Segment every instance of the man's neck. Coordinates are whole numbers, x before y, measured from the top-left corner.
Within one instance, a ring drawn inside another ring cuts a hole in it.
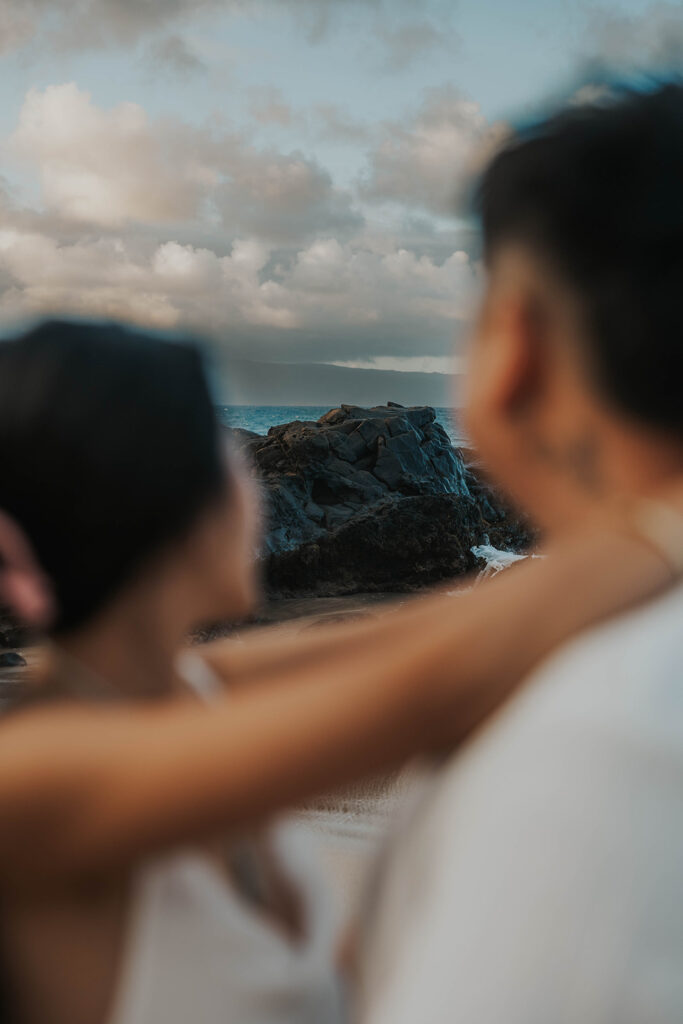
[[[639,426],[626,429],[612,421],[605,421],[569,439],[565,445],[556,446],[549,462],[554,478],[545,489],[545,504],[543,520],[550,533],[556,534],[570,531],[589,518],[608,517],[615,512],[623,513],[625,508],[643,498],[655,498],[679,504],[683,493],[683,446],[680,442],[657,435]]]

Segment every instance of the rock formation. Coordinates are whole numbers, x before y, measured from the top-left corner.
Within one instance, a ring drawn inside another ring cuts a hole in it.
[[[0,648],[9,648],[19,646],[26,640],[26,632],[15,620],[6,609],[0,607]]]
[[[468,467],[429,407],[404,408],[391,403],[386,406],[367,409],[344,405],[327,413],[317,421],[298,421],[271,428],[265,437],[245,431],[232,431],[237,443],[247,452],[262,483],[268,516],[262,556],[268,589],[271,595],[316,594],[329,596],[364,591],[407,591],[468,572],[477,563],[469,548],[488,541],[496,546],[521,550],[533,540],[529,528],[511,513]]]

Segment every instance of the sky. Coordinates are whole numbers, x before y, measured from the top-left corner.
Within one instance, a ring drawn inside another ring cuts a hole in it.
[[[683,2],[628,0],[605,4],[577,0],[116,0],[0,0],[0,327],[46,312],[121,318],[165,329],[199,331],[211,337],[228,356],[279,362],[329,363],[389,370],[441,372],[462,370],[464,346],[482,276],[477,232],[466,208],[467,181],[517,120],[570,97],[605,64],[626,74],[642,67],[683,67]]]

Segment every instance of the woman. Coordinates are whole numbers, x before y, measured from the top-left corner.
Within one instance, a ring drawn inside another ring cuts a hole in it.
[[[0,921],[3,985],[10,1019],[21,1024],[166,1024],[340,1020],[344,1009],[334,966],[334,934],[318,899],[313,870],[289,850],[288,836],[278,829],[247,838],[247,829],[309,795],[460,741],[501,702],[538,659],[571,632],[666,585],[672,576],[665,558],[628,532],[600,525],[543,563],[527,564],[457,600],[437,591],[373,622],[341,626],[300,639],[270,640],[257,632],[242,646],[226,641],[208,647],[201,656],[180,654],[189,629],[205,621],[247,616],[257,597],[253,565],[256,513],[247,481],[220,439],[199,354],[192,344],[171,343],[116,326],[49,323],[0,346],[0,547],[5,561],[0,586],[17,613],[45,630],[50,640],[48,662],[30,701],[3,721],[0,749]],[[575,602],[561,600],[573,588]]]

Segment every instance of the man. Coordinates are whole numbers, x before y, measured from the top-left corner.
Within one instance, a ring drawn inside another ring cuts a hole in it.
[[[584,635],[557,653],[471,743],[448,762],[386,855],[361,948],[360,1016],[364,1024],[672,1024],[683,1020],[683,586],[677,584],[664,596]],[[547,535],[564,535],[588,517],[627,507],[680,569],[683,552],[683,505],[653,504],[658,492],[683,480],[683,84],[674,81],[647,91],[619,91],[597,105],[570,108],[510,140],[485,171],[478,193],[489,279],[470,356],[469,432],[499,484],[530,511]]]

